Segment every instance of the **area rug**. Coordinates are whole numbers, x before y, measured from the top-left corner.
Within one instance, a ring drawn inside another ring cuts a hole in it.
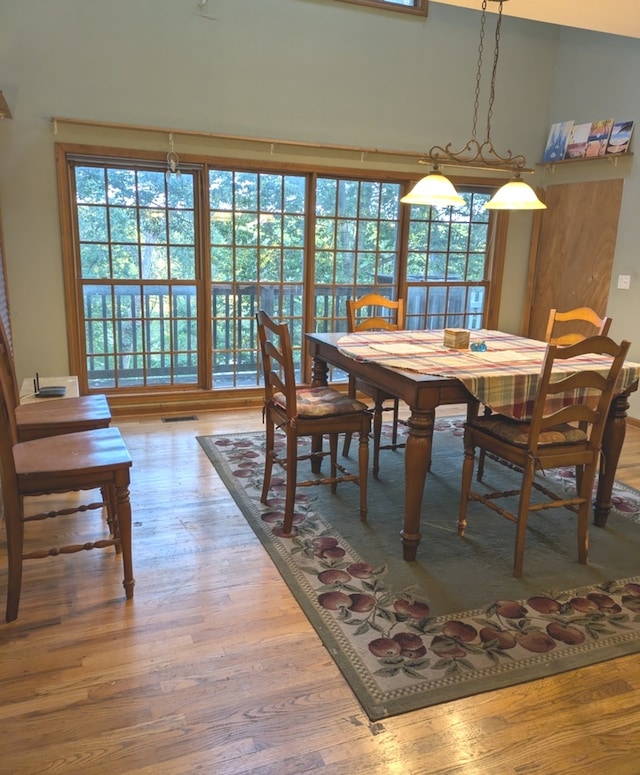
[[[346,482],[333,495],[328,487],[298,488],[294,538],[281,536],[284,480],[276,470],[267,506],[260,503],[264,457],[262,433],[199,437],[199,442],[343,674],[371,721],[542,677],[640,651],[640,493],[616,482],[612,509],[606,529],[592,527],[588,566],[578,564],[575,515],[556,509],[530,515],[523,579],[511,576],[515,526],[479,504],[469,503],[467,535],[459,538],[456,528],[462,455],[462,419],[448,418],[436,420],[432,465],[427,480],[421,518],[422,539],[415,562],[404,562],[400,538],[403,509],[404,458],[402,451],[382,452],[380,479],[369,478],[368,521],[361,523],[358,514],[358,488]],[[519,483],[514,473],[488,459],[484,479],[488,490],[510,489]],[[546,486],[573,488],[573,471],[547,472]],[[355,469],[354,458],[345,462]]]

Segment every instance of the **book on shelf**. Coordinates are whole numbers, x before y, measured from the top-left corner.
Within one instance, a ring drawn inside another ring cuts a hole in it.
[[[552,124],[542,160],[544,162],[552,162],[564,159],[570,135],[574,123],[573,120]]]
[[[590,123],[582,123],[573,125],[565,153],[565,159],[585,158],[587,146],[592,124]]]
[[[608,140],[606,148],[606,155],[615,154],[628,153],[630,142],[634,126],[634,121],[628,120],[624,121],[614,121]]]
[[[586,146],[585,157],[592,158],[605,155],[607,146],[612,128],[614,123],[614,118],[592,122]]]

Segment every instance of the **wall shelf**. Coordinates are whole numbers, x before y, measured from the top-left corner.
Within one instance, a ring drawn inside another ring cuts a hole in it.
[[[553,173],[555,166],[559,165],[576,164],[607,161],[613,166],[616,167],[619,159],[627,158],[633,156],[633,152],[625,152],[627,153],[615,154],[608,154],[603,156],[566,159],[550,162],[540,162],[535,165],[549,170]]]

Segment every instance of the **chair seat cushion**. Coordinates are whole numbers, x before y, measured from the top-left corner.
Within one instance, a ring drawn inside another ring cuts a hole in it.
[[[520,422],[498,414],[494,414],[487,417],[480,417],[470,423],[472,427],[477,428],[511,444],[526,447],[528,443],[530,424],[526,422]],[[561,424],[545,430],[539,435],[538,445],[546,445],[576,443],[584,442],[587,438],[585,432],[579,428],[568,424]]]
[[[326,417],[334,415],[352,414],[369,410],[367,406],[361,402],[345,394],[325,386],[311,388],[301,387],[296,390],[298,415],[302,417]],[[276,393],[273,397],[273,402],[286,410],[286,399],[283,393]]]

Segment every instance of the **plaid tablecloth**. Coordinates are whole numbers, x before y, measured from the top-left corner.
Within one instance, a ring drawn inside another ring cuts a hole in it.
[[[448,349],[443,344],[444,330],[358,332],[346,335],[338,341],[337,346],[342,353],[356,360],[374,362],[386,368],[457,379],[461,381],[472,395],[494,411],[522,420],[529,418],[546,349],[546,343],[497,331],[481,329],[471,332],[471,343],[485,341],[487,348],[485,352]],[[640,378],[640,364],[626,361],[619,378],[616,393],[622,392]],[[584,367],[593,370],[601,366],[603,374],[608,371],[609,363],[607,359],[582,355],[579,360]],[[568,370],[559,367],[554,369],[560,379],[576,369]],[[560,398],[556,407],[548,407],[549,411],[559,408],[563,402]]]

